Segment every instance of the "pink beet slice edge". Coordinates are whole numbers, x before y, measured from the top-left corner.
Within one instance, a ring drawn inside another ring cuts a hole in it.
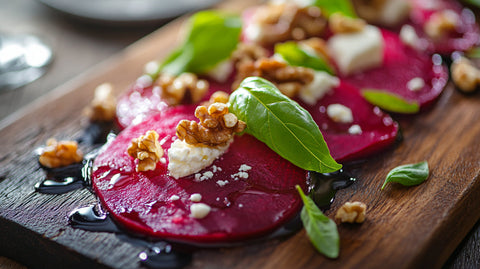
[[[214,174],[212,178],[196,182],[194,175],[178,179],[170,177],[167,170],[168,156],[165,163],[159,162],[155,171],[135,172],[135,161],[126,152],[131,140],[149,130],[157,130],[164,149],[168,149],[175,134],[175,127],[181,119],[193,119],[195,105],[174,107],[160,115],[154,115],[140,124],[129,127],[120,133],[114,141],[109,144],[95,160],[92,178],[92,187],[104,207],[109,211],[116,222],[131,232],[154,238],[197,244],[214,244],[239,241],[267,234],[275,230],[298,214],[302,203],[294,186],[298,184],[306,190],[306,172],[285,160],[253,137],[248,135],[237,137],[226,153],[216,160],[212,166],[204,169],[200,174],[210,171]],[[190,214],[190,194],[198,193],[202,195],[201,202],[211,206],[211,211],[204,219],[195,219]],[[248,178],[234,178],[242,164],[252,166],[248,172]],[[223,186],[217,185],[218,180],[229,181]],[[177,195],[180,200],[170,201],[172,195]]]
[[[146,85],[138,80],[129,88],[129,90],[119,98],[116,111],[117,117],[116,119],[118,124],[122,129],[127,127],[132,124],[137,124],[149,117],[156,114],[162,113],[173,107],[166,102],[164,98],[161,97],[160,88],[155,86],[155,82],[153,85]],[[217,82],[211,79],[207,79],[210,85],[208,93],[204,97],[202,101],[207,101],[214,92],[219,91],[231,92],[230,86],[234,77],[232,76],[225,82]]]
[[[404,45],[396,34],[386,30],[382,30],[382,34],[384,39],[384,61],[382,65],[383,66],[340,78],[359,89],[377,89],[386,91],[400,96],[407,100],[418,102],[421,108],[426,107],[433,103],[442,92],[448,80],[448,70],[442,63],[441,57],[437,55],[431,56],[421,54],[413,49]],[[424,87],[415,91],[410,90],[407,86],[408,82],[415,78],[422,78],[425,83]]]
[[[312,116],[319,127],[330,150],[332,157],[339,162],[351,161],[357,159],[364,158],[372,154],[383,150],[394,143],[399,129],[398,125],[388,114],[384,113],[377,107],[372,106],[360,95],[358,89],[342,81],[340,86],[328,93],[313,106],[300,103]],[[352,109],[353,123],[338,123],[333,121],[327,114],[326,109],[330,104],[340,104]],[[362,134],[350,134],[348,130],[353,125],[359,125],[362,131]]]

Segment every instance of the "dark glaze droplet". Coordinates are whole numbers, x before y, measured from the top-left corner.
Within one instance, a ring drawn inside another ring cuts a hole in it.
[[[91,122],[83,132],[80,137],[76,139],[79,144],[91,145],[95,145],[104,144],[108,137],[110,133],[114,133],[117,131],[114,124],[111,122]]]
[[[328,209],[333,201],[336,193],[338,190],[346,188],[353,184],[356,180],[351,174],[347,172],[342,169],[332,173],[320,173],[309,171],[307,178],[308,182],[309,189],[308,189],[310,197],[312,198],[319,208],[324,209]]]
[[[120,230],[108,214],[104,212],[99,205],[92,205],[76,209],[69,214],[69,222],[72,227],[81,229],[89,231],[100,232],[110,232],[115,233],[120,232]]]

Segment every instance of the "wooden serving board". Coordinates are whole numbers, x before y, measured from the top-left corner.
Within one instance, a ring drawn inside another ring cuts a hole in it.
[[[338,225],[341,241],[341,253],[339,259],[331,260],[315,252],[303,230],[288,238],[264,241],[246,246],[216,249],[207,249],[196,251],[190,268],[423,268],[437,268],[441,266],[480,217],[480,207],[476,206],[480,196],[480,123],[480,94],[466,96],[457,92],[450,84],[435,106],[419,115],[398,118],[402,127],[404,139],[389,150],[362,163],[356,174],[358,181],[349,188],[338,192],[331,209],[326,212],[332,218],[339,206],[348,201],[362,201],[368,205],[367,221],[360,225]],[[140,268],[140,261],[137,255],[145,249],[120,240],[115,234],[74,229],[68,225],[67,214],[75,208],[95,203],[95,197],[85,189],[61,195],[48,195],[35,192],[33,186],[45,176],[32,152],[50,137],[62,139],[77,137],[86,124],[81,111],[90,102],[95,87],[104,82],[111,82],[120,93],[141,74],[144,64],[153,59],[161,59],[176,47],[182,18],[139,41],[114,58],[57,89],[24,110],[0,122],[0,254],[17,260],[30,267],[43,268]],[[407,188],[392,184],[382,191],[380,189],[387,172],[398,165],[422,161],[427,159],[432,173],[423,185]],[[244,1],[224,2],[221,8],[237,12],[253,4],[254,0]]]

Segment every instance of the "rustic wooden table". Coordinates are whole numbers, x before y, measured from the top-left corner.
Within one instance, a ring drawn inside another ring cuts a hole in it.
[[[45,75],[36,81],[16,90],[5,92],[0,92],[0,123],[8,121],[13,113],[21,113],[22,109],[50,91],[68,81],[99,63],[118,53],[127,46],[151,32],[160,25],[127,29],[109,28],[90,25],[67,19],[43,6],[37,2],[29,0],[18,0],[14,1],[0,0],[0,32],[17,33],[31,33],[36,34],[45,39],[52,47],[54,51],[54,60]],[[446,263],[443,268],[480,268],[480,223],[479,221]],[[2,253],[0,253],[0,268],[25,268],[6,257],[1,257]]]

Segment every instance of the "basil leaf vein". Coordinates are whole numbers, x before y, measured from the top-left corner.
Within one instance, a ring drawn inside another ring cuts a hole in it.
[[[336,223],[323,214],[319,208],[317,207],[312,199],[305,195],[300,187],[296,184],[296,188],[300,195],[304,204],[301,213],[301,219],[307,234],[311,242],[319,252],[330,258],[337,258],[339,254],[340,241]]]
[[[238,43],[241,31],[241,20],[238,16],[234,15],[225,14],[221,12],[209,10],[198,12],[191,17],[189,21],[189,31],[185,41],[180,47],[169,55],[161,65],[156,75],[161,71],[167,73],[174,75],[178,75],[184,72],[190,72],[198,74],[205,73],[222,61],[228,59]]]
[[[247,124],[246,132],[254,136],[268,146],[278,154],[295,165],[303,169],[323,173],[333,172],[339,170],[342,166],[335,161],[330,154],[328,147],[317,125],[309,113],[297,103],[284,95],[271,83],[262,78],[256,77],[249,77],[243,81],[238,89],[231,94],[229,101],[229,110]]]
[[[372,89],[364,89],[361,91],[363,96],[368,102],[381,108],[388,111],[392,112],[410,114],[418,113],[420,109],[418,102],[414,101],[409,101],[395,94],[390,93],[384,90]]]
[[[394,182],[398,183],[404,186],[411,186],[418,185],[424,182],[428,178],[429,174],[429,170],[428,163],[425,161],[413,164],[402,165],[397,167],[393,169],[388,173],[384,183],[381,188],[383,190],[387,183]]]

